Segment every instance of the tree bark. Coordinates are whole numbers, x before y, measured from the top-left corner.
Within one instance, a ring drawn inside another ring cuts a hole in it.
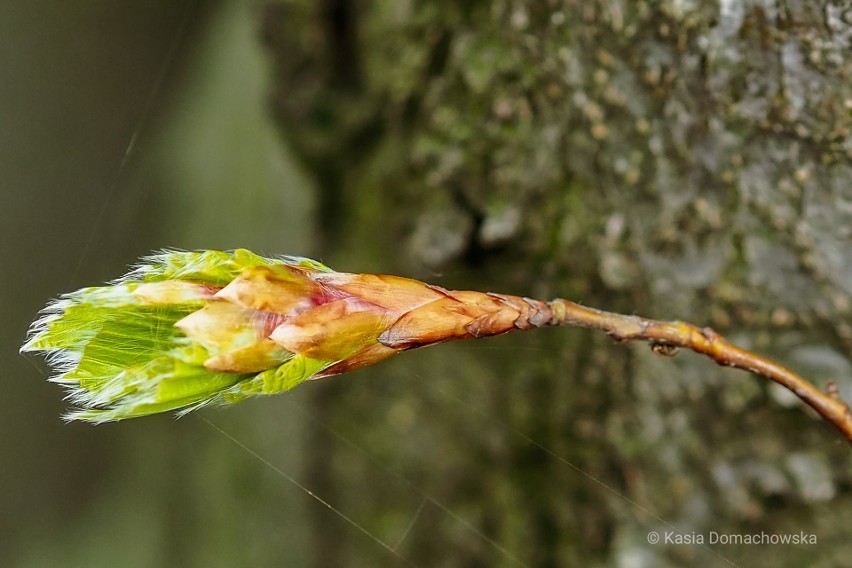
[[[544,298],[559,296],[604,309],[705,324],[817,381],[835,380],[843,398],[852,400],[852,111],[852,10],[842,2],[562,2],[384,3],[331,0],[324,2],[268,2],[262,29],[278,74],[273,103],[283,134],[322,188],[317,228],[324,237],[324,259],[337,269],[408,274],[450,288],[489,290]],[[451,565],[568,565],[579,562],[613,563],[638,554],[659,561],[712,564],[719,559],[706,551],[686,559],[682,549],[648,546],[644,536],[662,522],[700,532],[819,532],[820,543],[833,543],[844,527],[837,512],[851,504],[849,450],[835,432],[768,384],[684,355],[671,360],[582,331],[541,331],[526,337],[493,338],[483,349],[443,346],[319,387],[323,420],[366,447],[371,456],[478,528],[476,534],[428,500],[398,552],[416,563]],[[372,470],[349,453],[334,464],[316,463],[309,468],[370,527],[404,526],[412,510],[410,485],[365,496]],[[849,544],[806,550],[760,549],[761,562],[788,566],[827,559]],[[335,538],[337,550],[371,559],[386,553],[353,535]],[[736,563],[749,563],[757,549],[723,550]],[[318,524],[316,547],[328,545]],[[325,436],[311,443],[335,445]]]

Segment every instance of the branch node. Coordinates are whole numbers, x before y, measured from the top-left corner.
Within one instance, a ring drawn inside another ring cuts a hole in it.
[[[840,400],[838,384],[833,380],[831,379],[827,381],[825,388],[826,393],[831,397],[836,400]]]
[[[676,346],[668,343],[658,342],[651,342],[650,346],[653,352],[658,355],[666,357],[671,357],[677,354],[680,349]]]
[[[716,331],[709,327],[705,327],[700,330],[702,334],[709,342],[713,343],[716,339],[720,337],[720,336]]]

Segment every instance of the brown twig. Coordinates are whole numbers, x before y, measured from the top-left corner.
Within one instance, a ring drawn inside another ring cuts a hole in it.
[[[836,387],[829,384],[825,393],[802,377],[771,360],[734,345],[709,327],[702,328],[680,321],[663,322],[632,315],[624,315],[582,306],[566,299],[556,299],[548,302],[508,295],[470,291],[451,291],[429,285],[430,290],[442,294],[442,298],[425,304],[406,313],[377,338],[386,349],[404,350],[450,340],[483,337],[502,334],[515,329],[521,330],[539,327],[569,325],[602,330],[618,341],[641,340],[649,342],[654,352],[663,355],[673,355],[679,347],[706,355],[721,365],[740,368],[768,378],[786,387],[842,432],[852,444],[852,410],[839,398]]]
[[[701,329],[691,324],[679,321],[666,322],[648,319],[633,315],[623,315],[586,307],[564,299],[556,299],[548,302],[508,295],[470,291],[451,291],[428,285],[429,290],[444,296],[408,311],[378,337],[379,344],[392,351],[399,351],[455,339],[484,337],[537,327],[569,325],[603,330],[616,340],[641,340],[649,342],[654,352],[663,355],[673,355],[678,348],[685,348],[706,355],[721,365],[740,368],[768,378],[786,387],[842,432],[852,444],[852,410],[839,398],[836,387],[829,384],[825,393],[802,377],[771,360],[734,345],[709,327]]]
[[[842,432],[848,441],[852,444],[852,413],[848,405],[830,392],[823,392],[804,378],[773,361],[732,344],[709,327],[701,328],[681,321],[663,322],[630,315],[623,315],[585,307],[565,299],[556,299],[545,305],[553,312],[548,325],[570,325],[602,330],[618,341],[641,340],[650,342],[656,353],[671,355],[676,347],[684,348],[706,355],[720,365],[740,368],[758,374],[786,387]],[[541,303],[529,300],[535,309],[541,309]]]

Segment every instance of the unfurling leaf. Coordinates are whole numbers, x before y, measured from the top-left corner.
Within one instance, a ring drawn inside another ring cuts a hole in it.
[[[71,401],[80,408],[69,413],[66,418],[102,422],[174,410],[184,413],[208,404],[229,404],[250,396],[274,394],[293,388],[305,380],[334,375],[375,363],[403,350],[448,340],[497,334],[528,326],[529,310],[546,305],[518,298],[473,292],[451,292],[410,279],[382,275],[337,273],[318,262],[298,257],[263,258],[245,250],[192,252],[168,251],[147,258],[127,275],[107,286],[88,288],[66,295],[43,310],[43,317],[34,323],[22,351],[44,351],[57,373],[52,379],[69,387]]]

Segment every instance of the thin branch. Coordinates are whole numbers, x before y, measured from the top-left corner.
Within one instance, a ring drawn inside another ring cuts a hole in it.
[[[554,314],[548,324],[553,325],[570,325],[602,330],[618,341],[639,340],[650,342],[656,353],[671,355],[676,348],[686,348],[709,357],[719,364],[743,369],[765,377],[787,388],[843,433],[847,440],[852,444],[852,411],[837,395],[836,387],[830,384],[827,392],[823,392],[804,378],[769,359],[734,345],[709,327],[702,328],[680,321],[664,322],[631,315],[623,315],[585,307],[565,299],[556,299],[547,304]]]

